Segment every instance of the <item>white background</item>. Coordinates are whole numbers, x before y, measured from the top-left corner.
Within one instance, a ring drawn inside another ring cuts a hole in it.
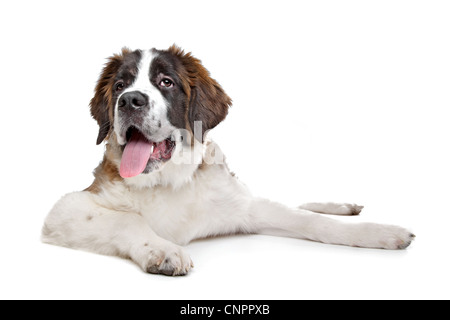
[[[128,1],[5,1],[0,11],[0,29],[1,147],[0,298],[153,299],[384,299],[450,298],[448,233],[450,182],[449,119],[450,97],[450,5],[445,1]],[[410,228],[418,237],[407,251],[370,250],[326,245],[300,240],[262,236],[238,236],[198,241],[186,246],[196,266],[188,276],[174,278],[144,274],[130,261],[41,244],[39,240],[40,229],[47,213],[62,194],[86,188],[92,181],[92,171],[101,159],[104,147],[95,145],[97,125],[89,116],[88,104],[105,58],[125,46],[132,48],[166,48],[174,42],[198,56],[235,102],[226,120],[212,134],[224,151],[231,167],[255,194],[293,206],[310,201],[348,201],[365,205],[362,216],[339,218],[351,221],[369,221],[399,224]]]

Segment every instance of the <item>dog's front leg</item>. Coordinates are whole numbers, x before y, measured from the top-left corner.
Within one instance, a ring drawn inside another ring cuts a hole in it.
[[[345,223],[307,210],[297,209],[291,209],[279,204],[262,199],[254,199],[249,209],[250,217],[255,233],[292,237],[312,240],[325,243],[372,248],[397,249],[403,249],[409,246],[414,237],[412,233],[401,227],[396,226],[371,223]]]
[[[302,205],[297,208],[303,209],[314,212],[319,213],[334,215],[345,215],[343,216],[359,215],[361,211],[364,207],[355,204],[327,202],[328,203],[307,203]]]
[[[185,275],[192,266],[191,260],[181,247],[170,242],[158,236],[150,227],[143,217],[136,213],[109,209],[99,204],[97,196],[87,191],[70,193],[58,201],[47,217],[43,229],[42,240],[47,243],[79,249],[87,250],[106,255],[113,255],[131,259],[139,265],[145,272],[169,275]]]

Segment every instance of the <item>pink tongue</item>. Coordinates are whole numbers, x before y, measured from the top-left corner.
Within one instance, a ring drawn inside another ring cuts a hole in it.
[[[144,171],[152,153],[152,148],[153,144],[146,139],[139,131],[135,130],[132,135],[123,152],[120,167],[120,176],[124,178],[128,178],[136,176],[140,174]]]

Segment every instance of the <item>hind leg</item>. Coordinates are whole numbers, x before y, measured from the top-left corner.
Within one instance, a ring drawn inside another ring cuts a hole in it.
[[[307,203],[300,206],[299,205],[299,209],[309,210],[313,212],[326,214],[337,215],[347,215],[349,216],[354,215],[358,215],[362,210],[365,207],[354,204],[326,202],[328,203]]]
[[[154,273],[161,273],[167,275],[184,275],[191,269],[192,263],[189,257],[182,248],[175,244],[158,236],[151,228],[142,216],[137,213],[112,210],[101,205],[96,195],[85,191],[75,192],[67,195],[57,202],[47,217],[42,232],[42,242],[78,249],[82,249],[106,255],[111,255],[129,258],[138,264],[145,272]]]

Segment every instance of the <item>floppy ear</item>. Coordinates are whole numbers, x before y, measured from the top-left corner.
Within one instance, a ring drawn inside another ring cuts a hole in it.
[[[200,132],[195,132],[196,127],[195,123],[200,121],[202,126],[201,137],[196,136],[197,140],[203,142],[203,138],[206,131],[211,129],[224,120],[232,103],[231,98],[227,95],[219,84],[215,80],[211,78],[207,69],[202,65],[200,60],[194,57],[189,53],[185,54],[183,50],[174,45],[169,48],[169,52],[176,55],[180,60],[184,67],[185,74],[180,75],[182,79],[188,80],[183,82],[183,88],[187,95],[189,100],[188,120],[191,128],[198,136]]]
[[[97,139],[97,145],[101,143],[109,134],[112,129],[114,106],[112,105],[113,95],[113,89],[115,76],[119,69],[122,63],[124,55],[130,51],[124,47],[121,54],[110,57],[103,70],[96,85],[94,97],[90,100],[90,111],[92,116],[97,122],[99,126],[99,131]]]

